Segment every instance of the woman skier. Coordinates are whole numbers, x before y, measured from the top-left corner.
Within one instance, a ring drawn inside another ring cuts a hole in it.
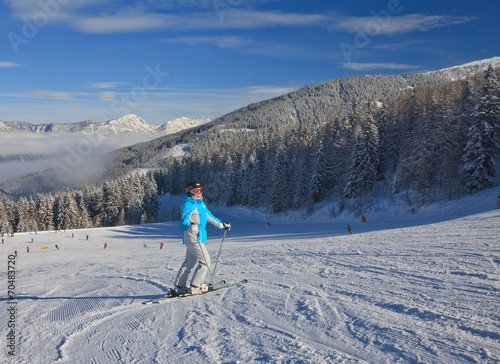
[[[202,187],[200,183],[195,181],[188,183],[185,189],[186,193],[181,206],[181,227],[183,231],[183,243],[186,248],[186,254],[185,259],[177,275],[175,282],[175,287],[170,294],[175,295],[179,295],[188,293],[195,294],[200,294],[208,291],[208,287],[202,283],[206,274],[210,269],[210,257],[206,248],[205,243],[207,239],[206,224],[209,223],[221,229],[229,230],[231,226],[228,222],[224,224],[209,211],[202,199]],[[189,274],[198,263],[191,280],[190,288],[186,287]]]

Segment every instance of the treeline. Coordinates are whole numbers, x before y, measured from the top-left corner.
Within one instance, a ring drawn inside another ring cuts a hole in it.
[[[0,199],[0,233],[75,229],[143,223],[156,221],[158,214],[158,208],[157,187],[154,180],[148,176],[137,174],[132,176],[120,178],[107,182],[101,187],[93,185],[87,185],[83,190],[75,190],[50,194],[37,194],[35,198],[31,197],[20,197],[17,203],[4,197]]]
[[[270,206],[274,212],[310,207],[329,196],[338,197],[340,209],[348,200],[373,196],[376,192],[389,191],[393,192],[408,191],[408,204],[423,204],[443,198],[455,198],[491,187],[495,174],[494,160],[499,152],[500,95],[497,80],[498,72],[491,67],[487,71],[463,80],[431,86],[420,85],[394,97],[378,102],[369,102],[359,105],[354,99],[348,113],[332,109],[323,120],[313,117],[305,119],[290,115],[287,123],[271,124],[262,128],[253,128],[242,120],[232,120],[229,128],[218,128],[190,138],[191,155],[170,160],[168,165],[153,172],[160,193],[181,194],[186,182],[195,178],[205,185],[205,199],[229,205]]]

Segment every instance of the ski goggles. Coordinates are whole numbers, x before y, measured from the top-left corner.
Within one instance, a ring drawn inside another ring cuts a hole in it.
[[[193,194],[196,195],[203,193],[202,192],[202,188],[196,188],[194,189],[186,189],[188,193],[189,192]]]

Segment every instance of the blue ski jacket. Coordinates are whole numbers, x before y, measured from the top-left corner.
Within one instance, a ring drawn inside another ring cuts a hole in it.
[[[184,232],[183,243],[186,243],[186,239],[192,243],[196,243],[198,239],[202,243],[206,243],[207,237],[206,226],[207,222],[221,229],[225,227],[222,222],[211,213],[203,201],[198,199],[193,199],[186,195],[185,195],[182,202],[181,209],[181,227]]]

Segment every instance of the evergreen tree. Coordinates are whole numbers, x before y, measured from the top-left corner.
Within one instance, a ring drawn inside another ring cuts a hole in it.
[[[491,65],[490,65],[486,71],[484,77],[484,81],[479,94],[479,102],[473,115],[473,119],[479,120],[486,122],[491,128],[492,134],[487,147],[491,148],[491,152],[497,155],[500,149],[500,101],[500,89],[495,74],[494,70]],[[472,122],[476,124],[475,120]]]
[[[8,200],[4,195],[0,201],[0,234],[9,233],[13,232],[13,227],[11,213],[12,207],[9,207],[12,205],[12,201]]]
[[[492,182],[495,175],[495,167],[494,158],[500,147],[496,136],[495,129],[500,119],[500,101],[496,94],[498,91],[498,86],[495,79],[493,70],[490,65],[485,74],[485,79],[479,95],[479,102],[475,110],[471,116],[472,125],[467,136],[468,141],[462,159],[464,163],[463,169],[463,173],[465,177],[465,187],[467,192],[471,193],[483,190],[492,186]]]
[[[257,155],[256,151],[252,149],[252,153],[250,154],[247,171],[248,171],[246,181],[248,192],[248,199],[247,203],[251,206],[258,206],[260,199],[260,194],[259,175]]]
[[[293,200],[292,201],[291,207],[295,209],[301,208],[305,203],[309,193],[308,188],[308,167],[304,153],[300,149],[297,154],[293,158],[292,164],[293,166],[291,171],[292,175],[290,183],[291,183],[292,192],[289,197]]]
[[[60,206],[58,221],[59,221],[59,229],[62,230],[76,229],[80,227],[80,218],[81,220],[79,209],[73,195],[70,191],[67,191],[65,195],[62,198],[62,202]]]
[[[29,231],[28,222],[29,207],[29,203],[26,197],[21,197],[15,206],[16,206],[15,223],[15,232],[25,232]]]
[[[362,134],[358,136],[355,149],[354,150],[351,164],[348,171],[348,177],[344,192],[345,198],[353,198],[371,192],[377,179],[379,162],[379,149],[378,130],[371,112],[368,112],[363,128]]]
[[[492,186],[492,179],[494,176],[494,163],[490,148],[488,148],[488,141],[493,133],[491,126],[487,122],[476,120],[477,124],[472,125],[469,130],[468,137],[468,141],[463,158],[464,165],[463,172],[465,175],[465,188],[468,193],[472,193],[484,190]]]
[[[91,219],[88,212],[83,199],[81,199],[78,206],[79,210],[80,222],[79,220],[78,225],[80,229],[91,228],[92,224]]]
[[[37,202],[38,212],[41,228],[41,230],[47,231],[49,230],[53,230],[54,228],[53,222],[54,218],[53,209],[53,200],[51,195],[38,194],[37,198]]]
[[[325,156],[323,150],[323,144],[321,140],[319,140],[317,145],[314,149],[313,168],[313,173],[311,179],[311,197],[313,202],[315,203],[321,200],[325,196],[327,189],[326,183],[325,162]]]
[[[30,231],[36,231],[40,230],[40,225],[38,212],[36,204],[32,197],[30,195],[28,202],[28,213],[26,217],[26,224],[29,232]]]
[[[85,206],[91,220],[91,227],[99,227],[103,226],[104,211],[103,204],[104,197],[102,188],[99,188],[94,185],[85,186],[83,194],[84,198],[83,198]]]
[[[103,189],[104,205],[104,211],[106,215],[106,220],[105,224],[109,226],[115,226],[117,222],[119,215],[121,214],[120,218],[124,219],[124,212],[122,195],[122,191],[120,190],[118,181],[113,181],[109,182],[105,182]]]
[[[470,127],[472,126],[471,121],[471,116],[474,110],[476,102],[474,92],[473,92],[471,83],[469,77],[464,81],[461,92],[459,100],[457,100],[458,104],[456,108],[456,116],[457,122],[459,129],[459,133],[465,136],[468,132]],[[463,137],[462,142],[463,143],[462,148],[464,148],[467,140]]]
[[[143,216],[142,223],[151,222],[156,222],[158,218],[158,212],[159,208],[157,186],[155,181],[152,176],[148,177],[144,176],[144,189],[142,205],[143,207]]]
[[[274,171],[270,194],[271,203],[273,212],[282,212],[286,210],[290,206],[288,206],[290,199],[288,196],[287,190],[290,186],[289,163],[285,147],[282,143],[277,149],[274,167]]]

